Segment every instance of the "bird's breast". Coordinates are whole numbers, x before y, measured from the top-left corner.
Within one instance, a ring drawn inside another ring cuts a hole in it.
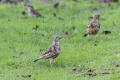
[[[59,53],[60,53],[60,46],[56,46],[56,52]]]

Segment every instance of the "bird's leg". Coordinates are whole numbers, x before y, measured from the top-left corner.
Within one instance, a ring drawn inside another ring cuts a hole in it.
[[[88,33],[88,41],[90,41],[90,35]]]
[[[50,62],[51,68],[53,64],[53,58],[50,58],[49,60]]]
[[[95,40],[96,42],[97,35],[95,35]]]

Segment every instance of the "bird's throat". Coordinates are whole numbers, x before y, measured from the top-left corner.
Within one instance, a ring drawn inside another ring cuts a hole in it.
[[[54,41],[53,43],[54,45],[59,46],[59,41]]]

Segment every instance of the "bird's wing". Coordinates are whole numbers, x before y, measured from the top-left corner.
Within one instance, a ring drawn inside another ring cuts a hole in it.
[[[92,33],[91,32],[91,31],[94,27],[93,21],[94,23],[93,19],[88,25],[86,30],[86,34]]]
[[[92,20],[89,24],[86,31],[86,34],[93,33],[95,33],[99,31],[100,27],[99,21],[97,20]]]
[[[92,28],[94,26],[94,22],[92,20],[88,25],[87,29],[88,28]]]
[[[99,21],[97,20],[93,20],[89,23],[88,28],[93,28],[100,27]]]
[[[100,23],[98,21],[98,28],[100,28]]]
[[[56,54],[55,53],[55,49],[54,45],[50,46],[41,56],[41,58],[45,59],[54,57]]]
[[[34,9],[32,9],[33,14],[39,16],[41,16],[41,14]]]
[[[44,55],[48,53],[53,51],[53,45],[52,45],[50,46],[49,46],[43,54]]]

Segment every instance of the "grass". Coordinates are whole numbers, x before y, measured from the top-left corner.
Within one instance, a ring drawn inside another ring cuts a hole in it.
[[[1,10],[0,17],[0,80],[119,80],[120,78],[120,43],[119,45],[120,37],[119,38],[120,34],[119,28],[120,23],[119,15],[120,17],[120,2],[116,3],[104,4],[106,3],[99,3],[95,1],[93,3],[93,0],[89,1],[85,0],[87,1],[75,2],[65,2],[67,1],[62,2],[58,8],[56,10],[52,5],[48,5],[36,2],[37,1],[32,1],[33,6],[37,9],[41,9],[39,11],[43,16],[44,14],[45,18],[36,18],[30,17],[26,14],[25,16],[21,14],[22,10],[27,12],[27,8],[22,4],[14,6],[15,5],[5,4],[0,4],[0,12]],[[59,57],[55,59],[54,63],[54,67],[50,67],[49,62],[50,61],[45,60],[41,60],[36,63],[31,62],[36,58],[39,57],[44,51],[51,43],[53,39],[53,37],[57,34],[58,34],[64,37],[63,38],[60,42],[61,44],[61,53]],[[94,37],[92,35],[91,37],[91,41],[88,41],[88,40],[87,36],[86,38],[82,37],[90,20],[89,16],[91,16],[96,13],[100,13],[101,15],[100,19],[101,27],[101,28],[98,34],[97,42],[94,41]],[[109,30],[113,33],[108,35],[103,35],[102,32],[104,30]],[[37,24],[39,27],[37,31],[32,29],[34,28]],[[73,72],[72,68],[77,65],[77,70]],[[53,17],[53,13],[57,13],[57,17]],[[74,25],[76,29],[74,30],[71,29]],[[58,17],[60,17],[64,19],[62,20],[58,19]],[[68,35],[65,35],[64,32],[68,32]],[[87,71],[90,70],[92,71]]]

